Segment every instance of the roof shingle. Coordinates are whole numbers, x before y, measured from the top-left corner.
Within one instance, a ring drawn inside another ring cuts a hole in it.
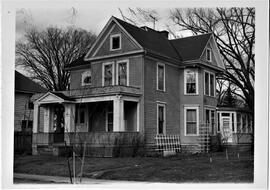
[[[31,93],[46,92],[47,90],[27,77],[15,70],[15,92],[18,91],[22,92]]]

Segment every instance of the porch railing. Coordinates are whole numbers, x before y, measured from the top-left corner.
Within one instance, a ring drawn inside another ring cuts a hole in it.
[[[74,150],[79,154],[83,152],[83,147],[86,143],[86,156],[105,157],[124,156],[128,155],[130,156],[135,155],[139,148],[143,147],[143,136],[138,132],[78,132],[76,133],[65,133],[65,135],[62,147],[64,148],[64,141],[65,141],[70,151]],[[47,145],[54,145],[54,133],[33,133],[33,144],[38,146]],[[57,147],[61,146],[58,142]]]

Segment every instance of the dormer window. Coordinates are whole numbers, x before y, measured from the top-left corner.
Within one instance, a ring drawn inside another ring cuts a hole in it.
[[[211,57],[212,57],[211,53],[211,49],[209,48],[207,48],[206,51],[206,60],[210,62],[212,61]]]
[[[114,34],[116,35],[111,35],[110,38],[110,51],[119,50],[121,49],[121,34]]]
[[[91,71],[86,71],[82,73],[82,86],[91,85],[92,80],[91,77]]]

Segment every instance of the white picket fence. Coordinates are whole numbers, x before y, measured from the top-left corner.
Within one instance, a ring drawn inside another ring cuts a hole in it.
[[[159,151],[180,151],[181,147],[180,135],[170,135],[158,134],[155,136],[156,144],[156,150]]]

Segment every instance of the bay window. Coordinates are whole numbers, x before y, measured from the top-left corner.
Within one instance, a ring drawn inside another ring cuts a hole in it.
[[[198,130],[199,122],[198,124],[199,119],[198,107],[185,107],[184,110],[185,127],[185,135],[188,136],[194,136],[198,135]]]
[[[197,70],[189,69],[187,70],[185,70],[184,80],[185,84],[185,90],[184,88],[185,95],[197,95],[198,93],[198,74]]]
[[[216,91],[215,82],[215,76],[214,74],[207,71],[205,71],[204,76],[204,94],[210,96],[215,97],[215,89]]]
[[[205,114],[206,112],[206,124],[208,125],[209,129],[209,134],[210,134],[214,135],[215,133],[215,111],[210,109],[206,109],[205,112],[206,110]]]

